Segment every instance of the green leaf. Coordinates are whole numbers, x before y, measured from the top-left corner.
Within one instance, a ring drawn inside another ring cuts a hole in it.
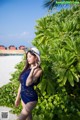
[[[72,87],[74,87],[74,81],[72,73],[69,71],[67,73],[68,82],[69,81]]]

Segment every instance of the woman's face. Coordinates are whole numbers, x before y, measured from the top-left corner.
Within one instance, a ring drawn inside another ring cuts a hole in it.
[[[28,52],[27,56],[27,60],[29,64],[33,64],[37,61],[37,57],[33,55],[29,52]]]

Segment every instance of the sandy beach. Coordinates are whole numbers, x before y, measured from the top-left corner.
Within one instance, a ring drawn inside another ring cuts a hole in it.
[[[10,74],[14,72],[16,69],[14,68],[16,64],[20,62],[21,61],[23,56],[0,56],[0,87],[6,84],[11,80],[8,80],[12,77],[11,76]]]
[[[9,111],[12,109],[4,106],[0,106],[0,120],[16,120],[17,119],[17,115],[15,114],[13,114]],[[8,115],[3,117],[1,116],[6,115],[6,114]]]

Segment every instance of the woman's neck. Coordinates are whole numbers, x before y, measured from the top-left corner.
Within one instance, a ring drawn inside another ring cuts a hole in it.
[[[30,67],[31,69],[34,65],[35,67],[35,64],[31,64]]]

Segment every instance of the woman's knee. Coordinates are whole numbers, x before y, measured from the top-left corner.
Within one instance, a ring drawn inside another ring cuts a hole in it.
[[[30,113],[29,112],[24,109],[26,108],[23,108],[20,115],[18,116],[17,120],[26,120],[27,116],[28,117]]]
[[[25,107],[23,108],[21,113],[27,115],[28,116],[30,112],[30,110],[29,112],[26,108],[25,110]]]

